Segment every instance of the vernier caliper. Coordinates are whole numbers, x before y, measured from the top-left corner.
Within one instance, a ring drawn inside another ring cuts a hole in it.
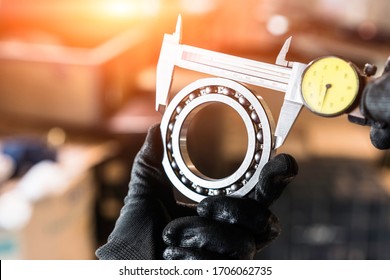
[[[156,110],[164,112],[167,105],[171,85],[174,73],[174,68],[178,67],[237,81],[286,93],[284,99],[275,133],[275,138],[274,149],[279,148],[284,142],[291,128],[303,106],[303,102],[300,91],[300,82],[302,74],[307,64],[286,61],[286,56],[290,46],[291,41],[291,37],[287,39],[277,57],[275,65],[216,52],[195,47],[181,44],[181,35],[182,23],[180,15],[176,25],[176,31],[172,34],[165,34],[157,66],[156,81]]]
[[[286,57],[291,41],[291,37],[286,40],[276,60],[276,64],[270,64],[181,44],[181,17],[179,16],[174,34],[165,34],[157,67],[156,80],[156,110],[164,113],[161,125],[161,129],[164,146],[164,154],[163,165],[167,175],[176,188],[192,200],[199,201],[207,196],[224,194],[222,195],[242,196],[250,192],[257,182],[258,176],[262,168],[269,159],[272,151],[282,146],[299,114],[304,105],[313,112],[323,116],[336,116],[352,108],[362,87],[362,80],[355,66],[349,62],[334,56],[320,58],[308,64],[287,61]],[[201,173],[191,161],[186,145],[186,132],[193,115],[206,105],[219,102],[231,107],[240,115],[244,122],[248,133],[248,147],[244,160],[236,172],[226,178],[218,179],[210,178]],[[285,93],[284,99],[276,127],[274,132],[272,116],[262,99],[243,85],[248,84]],[[218,78],[201,79],[187,86],[168,101],[175,67],[182,68],[207,74]]]

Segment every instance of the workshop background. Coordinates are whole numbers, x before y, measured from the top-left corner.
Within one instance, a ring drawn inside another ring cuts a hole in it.
[[[289,36],[293,37],[287,60],[307,63],[323,55],[338,55],[352,61],[361,68],[368,62],[377,65],[379,76],[390,53],[390,2],[385,0],[245,0],[34,0],[1,0],[0,5],[0,205],[0,259],[95,259],[94,252],[107,238],[113,227],[126,194],[132,161],[143,142],[148,127],[161,120],[161,115],[154,111],[155,91],[155,69],[164,33],[173,33],[179,13],[183,20],[182,43],[257,60],[273,63],[283,43]],[[304,109],[285,144],[278,152],[288,152],[296,158],[300,167],[299,175],[272,208],[280,219],[282,226],[282,235],[256,257],[262,259],[390,259],[390,176],[388,152],[376,150],[369,141],[369,128],[349,123],[346,117],[322,118]],[[235,123],[240,122],[223,109],[218,113],[209,110],[200,121],[207,122],[219,128],[217,138],[223,150],[211,160],[217,169],[221,158],[235,160],[241,158],[246,148],[244,133]],[[255,88],[268,104],[276,122],[284,94]],[[176,92],[202,75],[178,69],[171,92]]]

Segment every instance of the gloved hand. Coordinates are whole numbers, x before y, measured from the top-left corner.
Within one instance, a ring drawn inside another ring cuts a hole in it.
[[[379,149],[390,149],[390,57],[387,62],[382,76],[369,83],[364,89],[361,107],[363,113],[372,123],[370,133],[370,140],[375,147]]]
[[[114,229],[108,238],[108,242],[96,251],[96,256],[100,259],[162,259],[162,254],[166,246],[162,239],[162,232],[167,223],[181,215],[195,214],[195,210],[177,204],[174,198],[172,187],[164,172],[162,165],[163,152],[163,148],[159,126],[155,124],[149,131],[144,144],[134,160],[129,187],[128,193],[124,201],[124,205],[116,222]]]
[[[285,155],[280,155],[266,165],[260,179],[256,192],[256,199],[225,197],[211,197],[204,200],[196,207],[180,204],[175,201],[171,184],[166,176],[162,166],[163,149],[159,126],[154,126],[149,131],[144,145],[135,159],[132,171],[128,194],[114,229],[108,238],[108,242],[97,250],[96,254],[99,259],[171,259],[185,258],[191,259],[225,258],[251,258],[255,252],[273,239],[279,232],[275,217],[271,214],[267,208],[272,201],[278,197],[284,188],[297,172],[297,165],[292,157]],[[193,233],[193,238],[186,238],[188,232]]]
[[[197,207],[198,216],[185,217],[174,220],[168,224],[163,233],[164,240],[169,246],[164,253],[164,259],[252,259],[257,252],[266,246],[279,235],[280,229],[278,219],[268,209],[272,202],[277,199],[290,181],[294,178],[298,171],[298,167],[293,157],[285,154],[280,154],[266,164],[261,172],[260,179],[255,189],[255,199],[226,196],[207,197],[200,202]]]

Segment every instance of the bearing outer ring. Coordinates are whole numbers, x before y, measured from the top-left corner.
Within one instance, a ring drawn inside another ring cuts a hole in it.
[[[164,148],[163,167],[168,177],[175,187],[185,196],[197,202],[208,196],[222,195],[243,196],[249,193],[256,186],[261,170],[271,156],[273,139],[273,123],[272,116],[262,99],[258,97],[250,90],[238,82],[222,78],[207,78],[193,82],[181,90],[170,102],[163,116],[161,123],[161,130]],[[243,161],[240,166],[233,174],[221,179],[212,179],[200,173],[191,163],[186,146],[186,133],[192,116],[196,114],[203,108],[214,103],[222,103],[234,109],[242,119],[245,125],[248,136],[248,147]]]

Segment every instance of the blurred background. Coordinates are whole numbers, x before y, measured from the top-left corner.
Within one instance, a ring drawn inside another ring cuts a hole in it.
[[[161,120],[161,115],[154,111],[155,93],[155,69],[164,33],[173,33],[179,13],[183,19],[182,43],[274,64],[281,46],[289,36],[294,36],[287,60],[307,63],[322,55],[338,55],[352,61],[361,69],[367,62],[377,65],[379,75],[390,52],[390,2],[385,0],[317,0],[313,1],[261,0],[56,0],[1,0],[0,5],[0,144],[2,155],[0,159],[0,259],[93,259],[96,248],[105,242],[113,227],[126,194],[132,161],[144,140],[148,127]],[[299,175],[272,208],[282,222],[282,233],[278,240],[257,255],[260,259],[390,259],[390,178],[388,152],[374,149],[369,140],[369,128],[350,124],[345,116],[330,119],[316,116],[304,108],[285,145],[277,152],[288,152],[296,158],[300,167]],[[221,128],[216,136],[224,150],[215,158],[241,158],[246,148],[242,130],[233,126],[228,112],[221,110],[219,118],[214,118],[217,111],[207,110],[202,120]],[[267,101],[276,122],[284,94],[260,88],[253,89]],[[172,92],[176,92],[199,77],[199,73],[177,70]],[[214,159],[216,169],[219,162]]]

